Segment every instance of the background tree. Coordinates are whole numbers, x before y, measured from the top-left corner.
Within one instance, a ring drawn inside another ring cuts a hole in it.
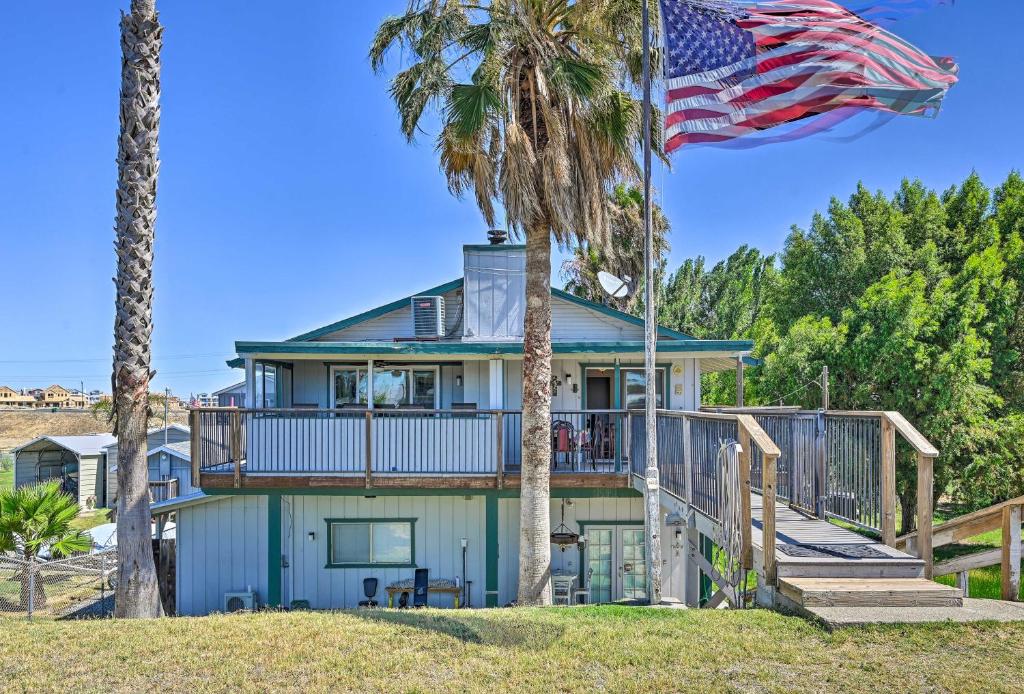
[[[562,246],[575,242],[607,250],[613,228],[606,203],[615,183],[638,180],[637,150],[641,142],[641,105],[634,95],[639,81],[641,34],[639,0],[492,0],[411,0],[406,14],[383,21],[369,51],[373,69],[382,70],[388,48],[400,45],[409,63],[392,80],[391,92],[398,109],[403,133],[412,140],[428,107],[440,113],[442,123],[436,146],[450,190],[457,196],[471,191],[488,226],[496,224],[499,204],[512,231],[526,238],[526,304],[524,326],[521,517],[518,601],[522,604],[550,604],[550,462],[551,336],[550,284],[552,236]]]
[[[116,236],[117,265],[114,334],[113,387],[113,413],[119,446],[117,524],[119,565],[115,599],[115,614],[120,617],[156,617],[162,613],[152,549],[146,450],[151,362],[152,306],[153,294],[152,271],[158,168],[158,137],[160,118],[160,54],[163,32],[156,13],[155,0],[132,0],[130,13],[121,16],[122,65],[119,118]]]
[[[91,537],[72,527],[71,523],[80,514],[80,508],[71,496],[61,491],[59,482],[53,481],[0,491],[0,553],[11,553],[28,562],[35,560],[44,548],[53,557],[64,557],[77,552],[89,551],[92,547]],[[21,574],[20,600],[23,608],[27,607],[29,600],[30,582],[27,570]],[[47,603],[43,581],[37,579],[34,589],[33,602],[36,607],[43,607]]]
[[[639,188],[618,184],[607,200],[608,208],[607,215],[611,229],[609,246],[599,246],[585,242],[574,244],[572,259],[563,262],[562,278],[565,283],[565,290],[583,298],[639,316],[643,310],[644,245],[643,194]],[[664,273],[669,245],[667,237],[671,227],[658,205],[652,205],[654,251],[658,259],[655,269],[655,277],[660,280]],[[598,272],[603,270],[623,279],[629,277],[634,284],[634,292],[623,298],[610,297],[598,282]]]

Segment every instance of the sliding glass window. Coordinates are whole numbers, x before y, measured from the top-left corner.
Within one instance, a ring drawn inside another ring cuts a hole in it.
[[[373,372],[373,396],[374,407],[396,407],[404,405],[413,405],[429,409],[438,407],[438,390],[439,375],[437,367],[402,367],[400,368],[375,368]],[[335,366],[333,370],[333,407],[338,408],[367,405],[367,368]]]
[[[256,361],[254,369],[255,379],[254,400],[255,407],[262,409],[285,408],[292,406],[292,365],[276,362]]]

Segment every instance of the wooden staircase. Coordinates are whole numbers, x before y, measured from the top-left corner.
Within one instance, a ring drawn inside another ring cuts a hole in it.
[[[898,608],[921,607],[963,607],[963,594],[959,589],[938,584],[924,578],[780,578],[778,585],[779,593],[797,606],[804,608],[839,607],[891,607]]]

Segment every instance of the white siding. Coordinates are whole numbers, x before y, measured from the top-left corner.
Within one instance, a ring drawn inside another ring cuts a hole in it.
[[[464,249],[465,324],[463,333],[468,340],[522,340],[525,300],[525,248],[508,246],[484,250],[469,248]]]
[[[94,456],[81,456],[79,460],[79,505],[83,508],[91,508],[102,507],[104,503],[102,470],[105,456],[101,454]]]
[[[326,518],[415,518],[415,561],[418,567],[427,568],[431,578],[455,578],[461,575],[461,537],[469,539],[467,554],[467,579],[472,582],[472,605],[483,606],[485,559],[485,537],[484,496],[442,496],[381,496],[374,498],[355,496],[313,496],[299,495],[283,497],[283,551],[289,563],[283,580],[282,599],[285,605],[296,599],[306,599],[314,609],[354,607],[364,598],[362,580],[368,577],[377,577],[379,581],[377,600],[386,605],[385,586],[394,581],[413,577],[413,568],[355,568],[347,569],[327,568],[328,537]],[[431,594],[429,600],[430,605],[448,607],[452,603],[450,594]],[[315,533],[315,539],[310,541],[309,532]]]
[[[407,305],[385,314],[317,338],[316,341],[388,341],[397,337],[410,338],[414,336],[411,305]],[[447,331],[452,332],[461,324],[462,314],[462,289],[456,289],[441,295],[445,298],[445,322]]]
[[[596,341],[619,340],[644,340],[643,326],[631,323],[554,296],[551,303],[552,313],[552,341]]]
[[[520,515],[520,498],[504,498],[499,500],[499,605],[504,605],[515,599],[518,591],[518,566]],[[578,521],[635,521],[643,525],[643,501],[640,496],[615,498],[572,498],[572,505],[565,506],[565,524],[574,532],[579,532]],[[563,552],[552,545],[552,571],[578,572],[581,558],[576,547],[568,548]],[[561,499],[551,499],[551,530],[561,523]]]
[[[223,597],[226,592],[243,591],[250,587],[257,592],[259,601],[265,602],[268,589],[267,504],[264,496],[229,496],[210,502],[177,510],[176,549],[177,572],[176,577],[177,611],[179,615],[200,615],[223,610]]]
[[[298,360],[293,363],[293,405],[315,405],[322,408],[328,407],[330,395],[329,366],[321,361],[312,361]]]

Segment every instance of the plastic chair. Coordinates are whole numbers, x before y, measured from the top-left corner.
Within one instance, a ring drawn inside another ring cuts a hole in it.
[[[575,591],[575,598],[576,604],[590,604],[590,585],[593,572],[593,568],[589,568],[585,576],[583,585]]]
[[[428,569],[424,568],[417,568],[415,571],[414,582],[413,603],[413,607],[427,607],[429,581],[428,574]]]
[[[378,579],[374,577],[363,578],[363,589],[366,600],[358,602],[358,607],[378,607],[378,602],[374,599],[378,589]]]

